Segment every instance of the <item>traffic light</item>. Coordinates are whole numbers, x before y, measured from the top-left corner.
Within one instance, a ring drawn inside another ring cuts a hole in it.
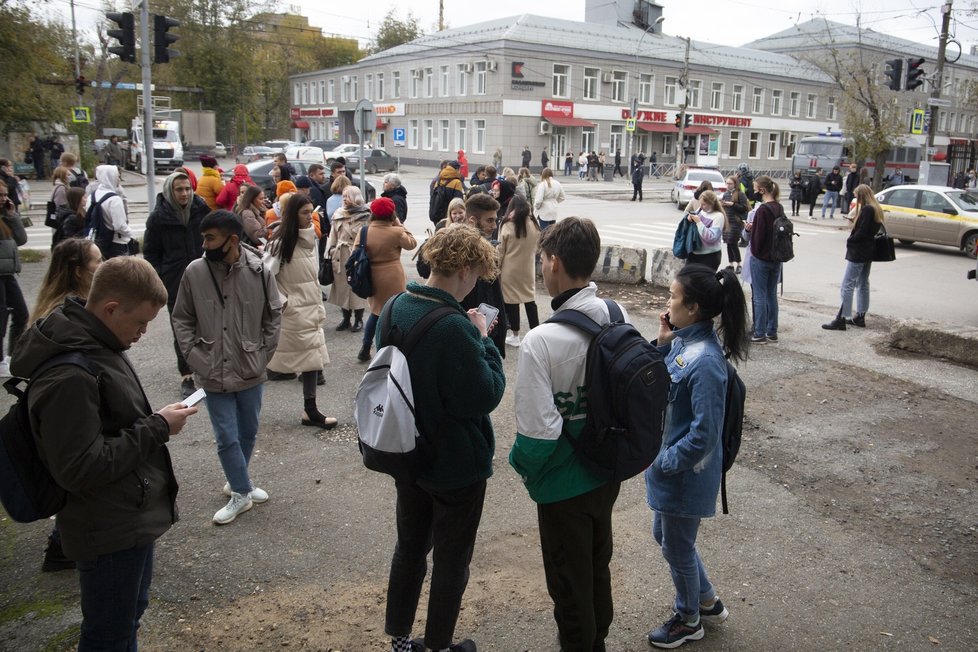
[[[903,60],[901,59],[893,59],[885,62],[885,74],[888,80],[886,86],[890,89],[896,91],[900,91],[902,86]]]
[[[180,22],[175,19],[161,15],[154,15],[154,35],[153,39],[154,51],[154,63],[160,64],[169,62],[171,57],[178,56],[180,52],[170,49],[168,46],[178,40],[178,35],[168,33],[169,28],[179,26]]]
[[[76,87],[76,91],[79,96],[83,95],[85,88],[86,84],[86,80],[84,76],[80,75],[76,78],[75,83]]]
[[[691,125],[692,119],[693,116],[691,114],[687,114],[683,117],[685,117],[684,127],[688,129]]]
[[[122,61],[130,63],[135,63],[136,59],[135,50],[135,30],[134,15],[130,12],[119,13],[117,12],[107,12],[105,17],[118,25],[119,29],[111,29],[107,31],[107,37],[118,39],[119,45],[107,48],[110,53],[118,55]]]
[[[906,60],[907,66],[907,74],[905,86],[905,90],[912,91],[919,87],[924,83],[922,78],[925,73],[921,67],[926,59],[922,58],[909,58]]]
[[[682,122],[682,118],[680,113],[676,113],[674,123],[677,130],[680,126]]]

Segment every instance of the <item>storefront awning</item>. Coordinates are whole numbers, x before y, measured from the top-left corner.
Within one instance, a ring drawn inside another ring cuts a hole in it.
[[[697,135],[704,134],[714,134],[718,133],[717,131],[708,127],[699,125],[693,125],[685,129],[685,134],[693,134]]]
[[[292,128],[305,129],[309,129],[310,125],[308,121],[302,120],[292,120]]]
[[[553,125],[559,127],[594,127],[595,123],[583,119],[570,117],[545,117],[544,119],[551,123]]]

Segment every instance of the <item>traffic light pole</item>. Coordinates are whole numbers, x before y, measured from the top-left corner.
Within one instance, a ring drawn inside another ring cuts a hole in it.
[[[952,0],[948,0],[942,7],[943,18],[938,53],[936,80],[935,86],[932,90],[930,97],[935,99],[940,98],[943,84],[943,75],[946,47],[949,36],[949,28],[951,17]],[[927,141],[928,153],[934,146],[935,133],[938,125],[939,107],[935,105],[930,105],[930,125],[928,130]]]
[[[142,81],[143,115],[143,154],[142,159],[146,167],[146,179],[148,212],[153,212],[155,199],[155,163],[153,147],[153,112],[151,82],[151,54],[149,30],[150,17],[148,4],[148,0],[140,0],[140,25]]]
[[[681,80],[681,86],[683,95],[678,128],[677,153],[674,175],[678,179],[680,175],[680,169],[685,159],[685,148],[684,144],[686,111],[688,102],[688,74],[690,42],[690,37],[685,37],[686,44],[685,49],[684,63]]]

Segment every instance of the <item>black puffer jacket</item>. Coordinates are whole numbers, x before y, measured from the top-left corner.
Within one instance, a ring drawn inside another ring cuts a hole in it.
[[[399,186],[387,191],[382,192],[381,196],[391,199],[395,205],[395,212],[402,223],[406,222],[408,207],[406,198],[407,192],[403,186]]]
[[[85,310],[80,300],[69,299],[47,318],[34,324],[23,336],[10,364],[14,375],[27,378],[41,364],[58,353],[80,351],[100,370],[97,378],[77,366],[63,365],[53,368],[35,382],[29,394],[29,413],[39,450],[56,481],[68,492],[67,504],[56,517],[67,557],[78,560],[148,544],[163,534],[177,519],[175,500],[178,488],[167,447],[169,428],[166,420],[154,413],[118,338],[94,315]]]
[[[170,306],[174,304],[183,274],[187,266],[191,261],[201,257],[203,250],[200,222],[210,211],[204,200],[197,195],[193,195],[189,222],[184,225],[176,212],[164,198],[162,194],[158,194],[155,208],[148,218],[146,224],[143,245],[144,258],[153,265],[164,284],[169,295],[168,302]]]
[[[863,206],[856,219],[851,232],[846,242],[846,260],[857,263],[863,263],[872,262],[875,246],[875,236],[881,226],[875,219],[875,209],[871,206]]]

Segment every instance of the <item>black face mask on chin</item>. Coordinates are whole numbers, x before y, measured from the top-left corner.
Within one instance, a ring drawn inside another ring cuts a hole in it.
[[[219,247],[211,249],[204,249],[204,255],[208,261],[215,262],[220,262],[224,260],[229,252],[223,248],[228,244],[231,236],[228,236],[224,242]]]

